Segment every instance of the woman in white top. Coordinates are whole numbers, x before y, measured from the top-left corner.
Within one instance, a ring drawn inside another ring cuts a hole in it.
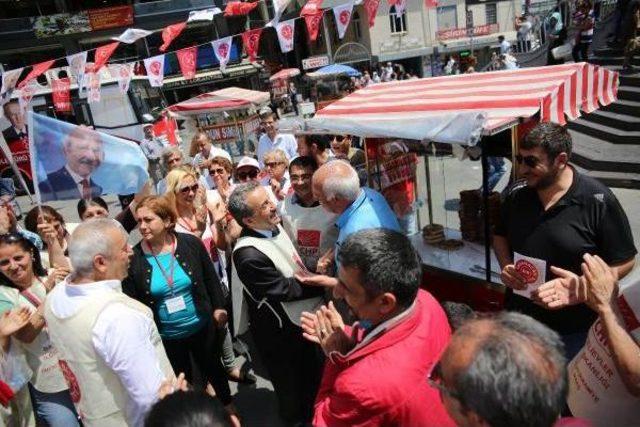
[[[24,352],[29,366],[33,372],[29,385],[34,410],[39,418],[52,427],[78,426],[78,419],[68,387],[60,367],[56,349],[51,345],[43,316],[44,302],[49,291],[69,273],[67,269],[54,269],[49,275],[41,265],[39,253],[31,243],[19,234],[5,234],[0,237],[0,307],[0,313],[26,306],[32,313],[27,325],[14,334],[15,341]]]

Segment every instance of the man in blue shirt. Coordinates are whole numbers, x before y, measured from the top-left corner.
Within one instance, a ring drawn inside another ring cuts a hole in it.
[[[347,162],[342,160],[333,160],[323,165],[314,173],[312,181],[312,188],[314,196],[328,212],[339,215],[335,224],[339,231],[335,252],[349,235],[363,229],[383,228],[402,232],[401,228],[394,213],[382,195],[373,189],[360,187],[358,175],[354,168]],[[322,286],[335,286],[337,279],[332,277],[316,275],[299,278],[303,283]],[[330,260],[325,257],[325,261]]]

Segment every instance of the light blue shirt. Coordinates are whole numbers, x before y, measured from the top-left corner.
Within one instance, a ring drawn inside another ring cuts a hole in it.
[[[348,236],[360,230],[376,228],[384,228],[402,232],[396,216],[382,195],[371,188],[363,187],[358,197],[337,219],[336,224],[339,230],[339,234],[336,244],[336,257],[340,246]]]

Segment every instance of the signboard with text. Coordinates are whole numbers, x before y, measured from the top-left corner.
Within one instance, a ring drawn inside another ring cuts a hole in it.
[[[124,5],[126,6],[119,6],[96,9],[91,9],[72,14],[64,13],[34,17],[33,28],[37,38],[41,38],[93,31],[132,25],[134,21],[134,15],[132,6]]]
[[[467,28],[455,28],[453,29],[448,29],[439,31],[435,34],[438,40],[446,40],[470,37],[468,34]],[[471,36],[476,37],[489,35],[493,33],[498,32],[498,24],[487,24],[473,27],[473,31]]]
[[[302,66],[304,70],[319,68],[324,66],[329,65],[329,57],[325,55],[321,56],[317,56],[308,58],[302,60]]]

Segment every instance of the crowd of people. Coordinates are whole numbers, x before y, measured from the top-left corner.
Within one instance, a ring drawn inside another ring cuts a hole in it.
[[[235,343],[248,341],[252,360],[259,360],[273,386],[282,424],[294,426],[516,426],[604,425],[613,418],[616,426],[634,425],[640,413],[640,366],[637,312],[619,303],[619,292],[640,292],[640,279],[621,290],[618,283],[634,269],[636,250],[625,213],[610,189],[570,167],[571,138],[566,129],[554,124],[539,124],[526,136],[515,158],[525,182],[508,190],[493,244],[507,289],[504,312],[492,315],[477,313],[462,304],[442,304],[424,289],[421,260],[388,201],[361,178],[365,157],[348,135],[287,134],[280,132],[274,114],[264,113],[256,157],[234,158],[213,144],[205,131],[194,136],[190,163],[178,148],[144,147],[153,180],[112,220],[107,203],[98,195],[78,201],[79,224],[71,224],[49,205],[39,206],[27,213],[22,227],[8,203],[0,204],[0,400],[7,425],[92,426],[241,426],[244,419],[234,403],[229,381],[254,384],[257,376],[240,364]],[[593,334],[603,336],[610,360],[608,381],[621,385],[606,389],[592,402],[580,370]],[[513,259],[524,256],[546,260],[550,279],[524,298],[529,280]],[[133,229],[141,238],[131,247]]]

